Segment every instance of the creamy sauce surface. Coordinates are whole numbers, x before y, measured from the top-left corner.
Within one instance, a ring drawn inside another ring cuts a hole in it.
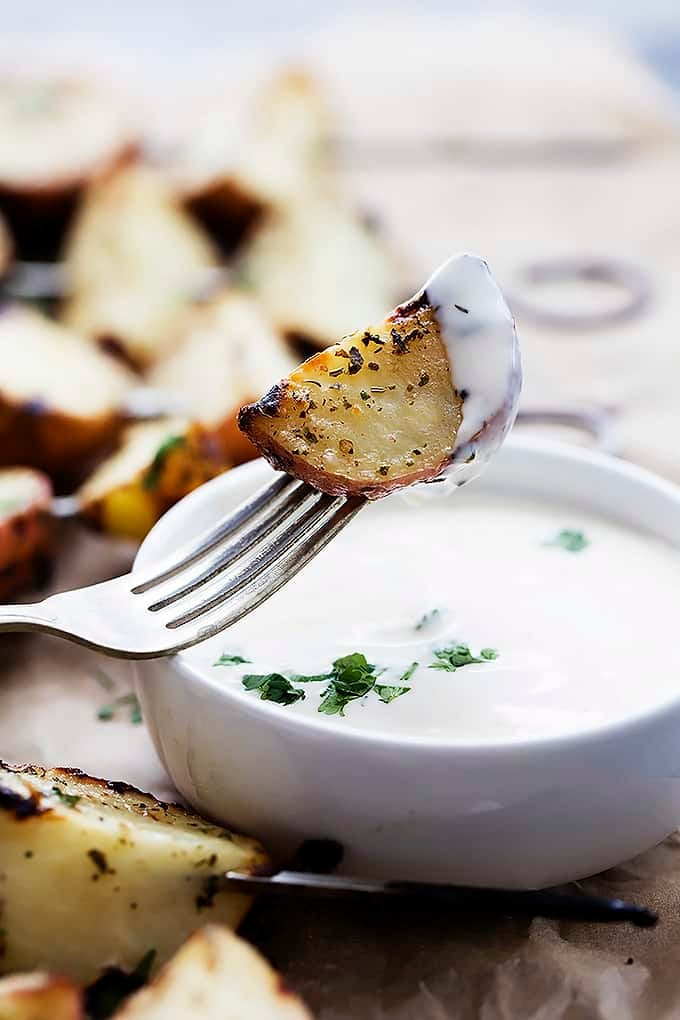
[[[318,708],[326,682],[304,684],[305,699],[289,706],[261,703],[270,712],[308,715],[324,726],[474,743],[529,739],[593,728],[652,706],[677,693],[680,686],[680,649],[673,639],[677,626],[677,595],[680,578],[680,553],[665,543],[594,514],[506,495],[462,489],[449,499],[429,501],[416,510],[398,495],[368,507],[296,578],[258,610],[225,633],[185,653],[187,659],[208,670],[215,681],[235,690],[240,698],[257,699],[258,693],[242,690],[243,673],[326,672],[335,658],[357,651],[386,670],[378,682],[393,685],[413,661],[421,663],[406,684],[412,690],[386,705],[373,693],[347,705],[345,717],[320,715]],[[498,650],[498,659],[448,672],[428,668],[436,651],[456,641],[468,643],[473,653],[489,647]],[[589,544],[578,553],[548,543],[564,528],[582,530]],[[252,659],[247,665],[212,667],[222,651]],[[440,612],[420,630],[416,628],[423,615],[437,608]]]

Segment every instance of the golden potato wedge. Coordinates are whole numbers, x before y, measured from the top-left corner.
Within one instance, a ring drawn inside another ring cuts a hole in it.
[[[48,478],[39,472],[24,468],[0,469],[0,601],[7,602],[13,596],[42,582],[45,578],[51,557],[53,541],[52,517],[50,511],[52,489]]]
[[[232,251],[254,227],[268,208],[295,198],[304,201],[310,188],[325,186],[331,174],[328,139],[332,130],[332,115],[319,84],[310,76],[300,71],[288,70],[277,75],[258,89],[244,111],[245,123],[233,123],[223,103],[218,106],[207,106],[202,116],[196,118],[192,135],[187,138],[171,172],[188,207],[214,235],[223,250]]]
[[[135,993],[115,1016],[116,1020],[211,1020],[311,1020],[311,1015],[300,999],[285,987],[282,979],[253,947],[227,929],[216,925],[209,925],[193,935],[150,985]]]
[[[207,305],[190,313],[185,326],[183,344],[150,374],[149,383],[168,394],[174,406],[180,407],[194,421],[199,423],[214,439],[215,445],[231,463],[238,464],[258,456],[257,450],[238,428],[237,417],[241,404],[254,399],[272,382],[292,369],[295,361],[285,341],[275,332],[257,304],[250,297],[235,290],[227,290],[218,295]]]
[[[77,493],[82,518],[94,527],[115,535],[141,539],[166,510],[190,491],[229,468],[232,464],[225,454],[220,440],[199,425],[182,418],[172,418],[132,425],[125,430],[120,448],[98,467]]]
[[[0,195],[0,209],[10,223],[19,255],[25,259],[42,259],[55,257],[78,201],[89,182],[129,158],[139,144],[127,113],[119,98],[93,82],[71,78],[39,78],[27,75],[4,75],[0,80]]]
[[[436,313],[424,295],[395,309],[380,325],[351,334],[327,350],[311,357],[258,401],[241,409],[238,424],[273,466],[291,473],[330,494],[354,494],[376,499],[397,488],[436,476],[450,460],[462,416],[462,400],[453,383],[447,350],[441,336]]]
[[[35,969],[53,971],[88,984],[107,966],[132,970],[151,949],[156,951],[155,963],[164,963],[191,933],[210,920],[236,927],[249,906],[249,898],[221,890],[218,877],[227,869],[255,870],[269,863],[259,843],[209,823],[181,806],[164,804],[126,784],[94,779],[75,770],[3,766],[0,770],[0,928],[4,934],[0,968],[4,972]]]
[[[131,373],[102,352],[93,349],[78,336],[32,309],[7,306],[0,311],[0,465],[26,465],[44,470],[60,483],[70,483],[86,472],[91,462],[113,444],[122,424],[120,408],[135,379]]]
[[[253,291],[277,329],[290,339],[304,341],[318,348],[324,348],[338,337],[353,331],[366,322],[379,321],[395,303],[399,270],[383,238],[343,201],[333,194],[309,192],[303,200],[280,207],[263,220],[242,252],[237,268],[244,286]]]
[[[66,978],[54,976],[46,973],[37,972],[9,976],[0,979],[0,1020],[85,1020],[82,992],[79,987]]]
[[[182,208],[160,174],[140,166],[128,166],[91,186],[77,217],[64,254],[71,295],[63,306],[62,321],[110,352],[116,352],[138,368],[146,367],[168,352],[174,340],[177,319],[192,302],[206,270],[216,265],[216,251],[202,229]]]

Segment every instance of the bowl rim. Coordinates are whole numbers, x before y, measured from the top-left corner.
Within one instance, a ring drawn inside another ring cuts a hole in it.
[[[169,668],[196,689],[208,689],[248,716],[262,717],[264,723],[312,737],[346,742],[349,747],[359,745],[376,749],[407,749],[424,753],[459,755],[463,757],[484,755],[493,758],[522,752],[581,748],[614,738],[625,739],[675,712],[680,713],[680,684],[677,693],[660,702],[610,722],[602,721],[571,732],[521,737],[497,738],[486,741],[445,737],[431,737],[367,729],[331,727],[312,716],[282,713],[280,707],[258,699],[245,697],[243,692],[223,685],[218,679],[180,652],[166,659]],[[547,456],[560,462],[599,469],[606,475],[619,477],[646,490],[652,490],[676,504],[680,523],[680,486],[643,467],[602,452],[563,441],[533,436],[519,436],[514,432],[504,443],[528,457],[539,455]],[[194,502],[209,499],[211,491],[239,483],[233,480],[271,471],[268,464],[261,457],[212,479],[185,497],[157,522],[141,544],[132,569],[138,569],[151,535],[156,534],[177,518],[185,514]]]

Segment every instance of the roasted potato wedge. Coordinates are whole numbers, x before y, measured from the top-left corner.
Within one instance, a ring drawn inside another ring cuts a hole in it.
[[[206,306],[189,314],[182,346],[150,374],[149,382],[170,396],[173,406],[180,407],[194,422],[198,422],[213,437],[216,448],[223,450],[225,458],[235,465],[257,456],[257,451],[237,427],[238,410],[243,403],[256,399],[267,385],[292,369],[295,360],[284,340],[275,332],[257,304],[249,297],[232,289],[222,293]]]
[[[153,948],[157,964],[165,962],[191,933],[209,920],[236,927],[249,906],[249,898],[221,890],[218,876],[228,869],[251,870],[267,865],[267,856],[259,843],[212,824],[180,806],[164,804],[126,784],[93,779],[76,770],[2,766],[0,770],[0,924],[4,942],[0,968],[4,972],[35,969],[54,971],[86,984],[96,979],[104,967],[115,966],[129,971]]]
[[[311,357],[258,401],[241,409],[239,425],[273,466],[291,473],[330,494],[351,494],[377,498],[397,488],[436,476],[450,460],[462,415],[462,401],[454,385],[447,352],[433,308],[426,299],[416,299],[394,310],[380,325],[351,334],[327,350]]]
[[[152,984],[136,993],[115,1016],[117,1020],[211,1020],[311,1020],[311,1015],[300,999],[286,988],[281,978],[252,946],[228,930],[216,925],[209,925],[193,935],[161,972]]]
[[[68,484],[86,472],[91,462],[113,444],[122,424],[120,408],[134,381],[132,374],[105,354],[92,348],[78,336],[32,309],[7,306],[0,311],[0,465],[26,465],[44,470],[60,483]]]
[[[77,493],[82,518],[94,527],[115,535],[141,539],[166,510],[190,491],[229,468],[232,464],[224,453],[221,443],[207,430],[182,418],[172,418],[132,425],[125,430],[121,447],[98,467]]]
[[[171,172],[188,207],[214,235],[223,250],[232,251],[271,207],[295,199],[304,201],[310,187],[317,189],[331,176],[328,139],[331,132],[332,116],[321,89],[315,80],[302,72],[286,70],[257,90],[245,113],[246,123],[234,124],[228,121],[224,105],[209,107],[195,121],[193,134],[187,140]]]
[[[36,471],[24,468],[0,469],[0,601],[6,602],[17,593],[41,583],[45,578],[51,557],[53,532],[50,508],[52,489],[47,477]]]
[[[216,251],[199,225],[183,210],[160,174],[148,168],[133,165],[110,175],[91,187],[76,220],[64,254],[71,295],[62,309],[62,320],[70,327],[142,369],[166,354],[174,341],[178,317],[187,309],[204,280],[205,271],[216,264]]]
[[[0,80],[0,195],[0,209],[10,223],[19,256],[25,259],[53,258],[61,245],[65,231],[85,187],[99,175],[124,162],[136,150],[138,143],[127,112],[118,98],[93,82],[71,78],[42,78],[4,75]]]
[[[44,973],[37,973],[18,974],[0,979],[0,1020],[85,1020],[82,991],[70,980]]]
[[[338,337],[357,329],[361,324],[381,319],[395,303],[399,270],[383,238],[337,195],[310,192],[300,201],[279,207],[253,233],[238,262],[238,272],[245,286],[252,290],[278,330],[291,339],[304,341],[317,348],[324,348]]]

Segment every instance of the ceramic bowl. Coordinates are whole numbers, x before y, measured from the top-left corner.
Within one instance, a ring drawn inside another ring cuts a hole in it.
[[[218,677],[179,656],[136,664],[138,692],[157,752],[181,795],[201,813],[261,838],[282,859],[308,837],[338,839],[345,849],[343,868],[349,874],[532,888],[556,884],[599,872],[659,842],[680,823],[680,736],[680,677],[677,697],[654,693],[654,675],[644,679],[651,689],[645,711],[581,732],[517,741],[475,743],[407,738],[325,725],[221,685]],[[680,546],[680,489],[645,471],[605,455],[550,441],[511,437],[475,488],[546,498],[606,515]],[[141,547],[136,566],[145,568],[218,518],[271,478],[271,468],[257,460],[211,481],[187,497],[158,522]]]

